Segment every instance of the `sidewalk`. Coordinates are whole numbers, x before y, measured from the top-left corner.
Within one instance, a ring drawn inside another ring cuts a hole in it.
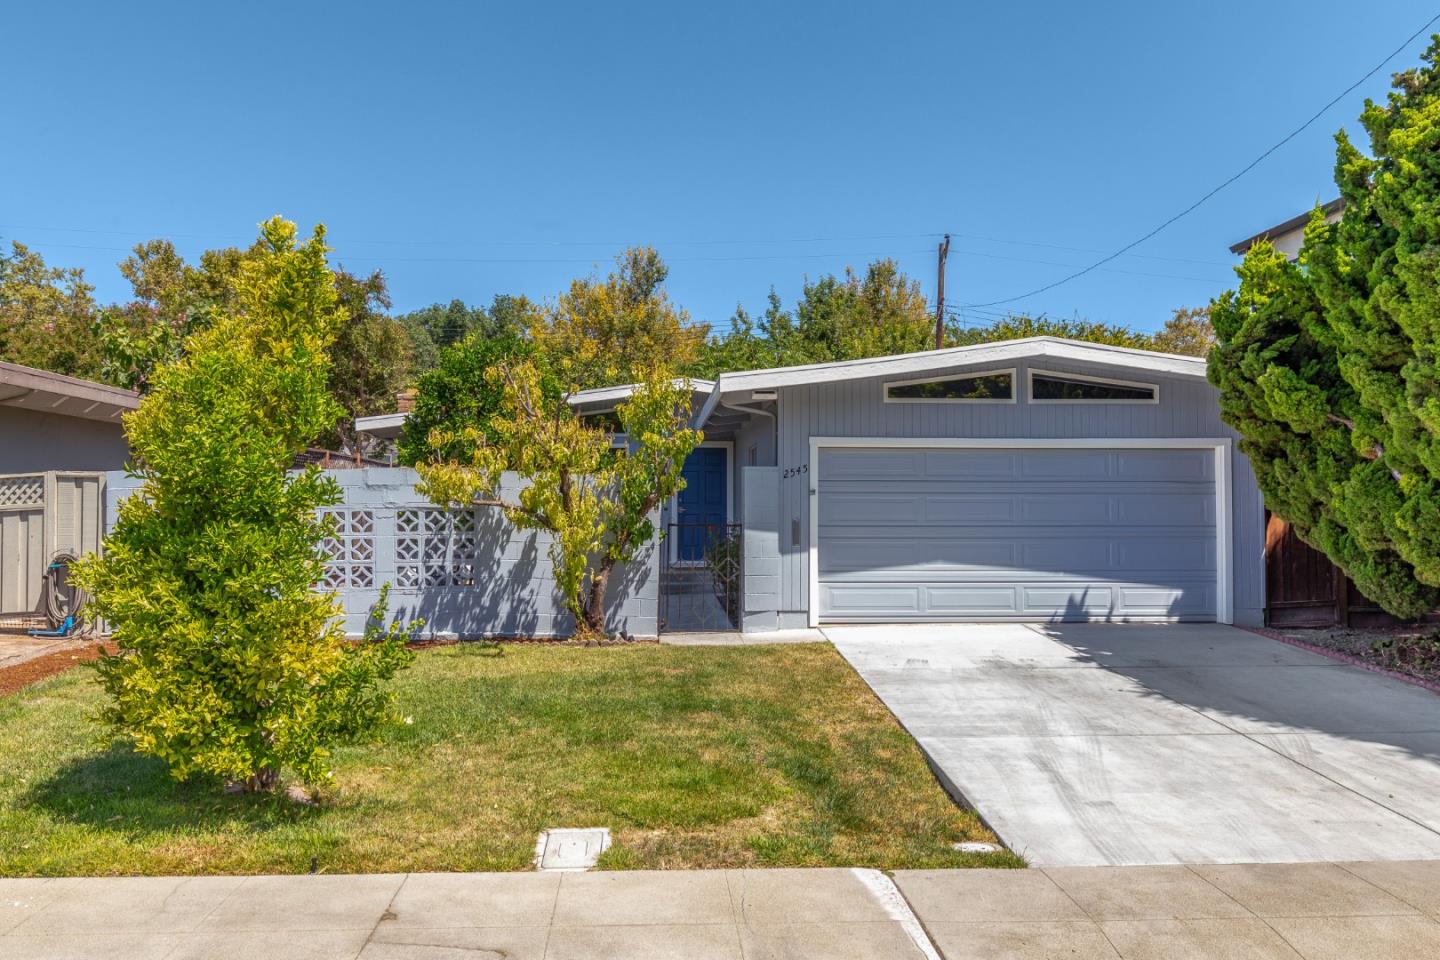
[[[900,871],[893,879],[870,870],[768,870],[553,874],[451,874],[83,879],[0,879],[0,956],[10,960],[37,958],[305,960],[589,960],[669,958],[688,960],[928,960],[972,958],[1258,958],[1376,960],[1440,956],[1440,866],[1440,861],[1378,864],[1067,868],[1042,870]]]

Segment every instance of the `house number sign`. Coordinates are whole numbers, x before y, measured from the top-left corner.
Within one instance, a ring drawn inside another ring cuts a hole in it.
[[[786,479],[796,477],[808,474],[808,464],[801,464],[803,465],[785,468],[782,475]]]

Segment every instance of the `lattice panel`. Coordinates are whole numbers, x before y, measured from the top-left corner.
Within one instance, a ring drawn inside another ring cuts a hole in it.
[[[44,505],[44,478],[40,476],[18,476],[0,479],[0,508],[11,507],[37,507]]]
[[[325,511],[335,518],[335,528],[332,536],[322,541],[322,550],[326,556],[325,575],[321,585],[327,589],[366,588],[375,587],[375,519],[373,511],[364,509],[342,510]]]
[[[477,547],[476,520],[474,510],[448,511],[433,507],[398,510],[396,518],[396,587],[402,589],[444,586],[473,586],[475,582]]]

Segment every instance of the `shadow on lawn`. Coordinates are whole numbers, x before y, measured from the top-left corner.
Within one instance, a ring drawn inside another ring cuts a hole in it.
[[[21,804],[47,812],[56,819],[109,831],[130,834],[214,827],[241,822],[250,830],[263,831],[325,816],[327,809],[292,802],[282,793],[259,795],[233,795],[225,793],[222,781],[212,776],[196,776],[185,782],[173,780],[164,761],[140,755],[119,740],[107,748],[63,765],[51,778],[33,786],[22,798]]]

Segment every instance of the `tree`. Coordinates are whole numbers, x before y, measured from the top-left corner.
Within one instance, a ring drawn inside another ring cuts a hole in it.
[[[1215,333],[1209,317],[1209,306],[1190,308],[1177,308],[1171,317],[1153,337],[1154,349],[1164,352],[1205,358],[1215,343]]]
[[[538,352],[546,358],[548,369],[569,388],[578,389],[639,381],[657,360],[673,369],[687,369],[695,360],[708,332],[708,325],[690,323],[689,314],[673,305],[661,287],[669,271],[653,248],[636,247],[616,257],[617,268],[603,280],[592,278],[576,280],[555,304],[536,317],[529,332]]]
[[[141,488],[122,504],[103,556],[92,555],[76,566],[75,577],[94,598],[92,614],[109,622],[120,653],[102,659],[99,679],[111,697],[101,716],[143,753],[163,759],[178,780],[202,772],[242,782],[251,790],[272,789],[285,767],[312,784],[327,779],[329,749],[335,741],[371,728],[389,712],[391,698],[380,688],[409,658],[398,625],[360,646],[345,642],[335,595],[313,590],[324,569],[317,545],[334,527],[316,512],[339,499],[337,484],[314,467],[291,474],[292,458],[335,420],[339,408],[327,389],[330,346],[342,321],[321,229],[297,246],[295,226],[276,217],[262,226],[262,245],[242,264],[234,288],[234,307],[216,314],[210,327],[191,336],[184,355],[155,369],[151,390],[125,424]]]
[[[1399,616],[1415,616],[1435,607],[1440,597],[1440,348],[1440,232],[1433,212],[1440,204],[1440,170],[1433,161],[1440,132],[1440,45],[1438,37],[1424,55],[1425,66],[1396,75],[1387,104],[1367,103],[1360,119],[1370,137],[1372,157],[1363,156],[1343,131],[1337,135],[1336,180],[1346,204],[1342,220],[1330,226],[1318,210],[1312,215],[1298,263],[1290,264],[1266,242],[1253,246],[1238,270],[1240,285],[1210,305],[1218,343],[1210,356],[1210,378],[1221,390],[1222,412],[1240,434],[1270,508],[1347,573],[1365,595]]]
[[[996,321],[985,327],[958,330],[955,335],[956,345],[963,345],[1042,336],[1048,336],[1139,349],[1156,349],[1153,337],[1120,326],[1079,319],[1062,320],[1041,316],[1012,315]]]
[[[245,258],[260,255],[258,247],[245,252],[232,247],[204,252],[197,267],[185,263],[168,239],[137,243],[133,254],[118,265],[122,275],[131,283],[135,298],[130,303],[103,310],[97,328],[102,350],[104,376],[112,383],[145,392],[155,367],[179,356],[188,337],[210,326],[217,313],[235,308],[234,286]]]
[[[863,278],[847,267],[843,279],[830,274],[806,283],[793,314],[782,310],[772,289],[769,306],[759,328],[771,343],[778,365],[788,365],[835,361],[934,349],[935,320],[917,282],[901,272],[894,260],[886,259],[870,263]]]
[[[397,444],[398,462],[413,466],[433,457],[445,460],[468,460],[472,453],[463,440],[465,426],[475,425],[489,444],[500,440],[492,424],[501,412],[504,392],[502,385],[490,375],[501,362],[535,360],[535,349],[519,336],[487,337],[477,332],[441,351],[435,364],[418,378],[414,408],[407,417]],[[547,401],[560,398],[562,391],[552,377],[543,377],[542,383]],[[432,433],[438,429],[451,438],[437,450],[432,443]]]
[[[413,372],[413,343],[404,325],[384,312],[391,304],[384,276],[377,270],[362,278],[337,268],[334,272],[337,300],[343,319],[330,350],[331,369],[330,384],[332,393],[341,406],[341,413],[331,429],[319,438],[328,445],[336,445],[350,453],[366,453],[366,443],[354,428],[355,418],[394,411],[398,392],[411,380]]]
[[[725,334],[709,336],[701,347],[695,360],[685,371],[688,375],[713,380],[723,372],[766,368],[776,365],[773,344],[757,332],[755,323],[743,306],[738,305]]]
[[[517,528],[549,531],[552,537],[549,550],[556,584],[584,639],[598,639],[606,634],[605,601],[610,578],[618,564],[629,563],[654,534],[650,513],[683,486],[680,472],[686,456],[699,444],[701,433],[690,428],[690,390],[687,382],[674,383],[668,369],[657,365],[644,372],[636,392],[616,409],[620,427],[632,443],[628,450],[615,450],[613,432],[601,425],[587,423],[572,412],[566,396],[556,396],[545,386],[545,373],[532,361],[503,360],[490,368],[489,376],[502,395],[500,411],[484,424],[470,424],[457,432],[435,431],[437,450],[463,449],[464,459],[438,458],[418,465],[423,492],[438,505],[498,507]],[[516,471],[525,486],[510,496],[502,488],[502,473]]]
[[[93,332],[96,315],[92,286],[85,282],[82,269],[48,268],[43,257],[20,242],[12,242],[10,255],[0,254],[0,359],[66,375],[95,380],[102,378],[101,348]]]

